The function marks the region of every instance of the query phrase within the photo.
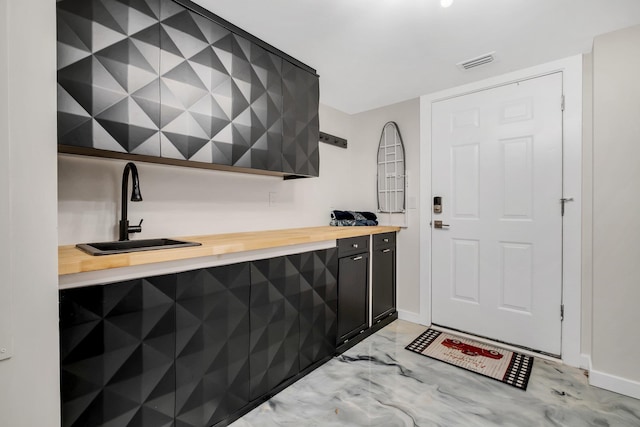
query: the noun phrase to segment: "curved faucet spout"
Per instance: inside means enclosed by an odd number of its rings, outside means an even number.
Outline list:
[[[131,162],[126,164],[123,173],[122,181],[121,206],[121,218],[119,224],[119,240],[122,241],[129,240],[129,233],[141,231],[141,221],[139,226],[130,227],[127,216],[128,216],[128,204],[127,200],[128,186],[128,179],[129,173],[131,173],[132,179],[132,188],[131,201],[138,202],[143,200],[140,189],[138,172],[135,164]]]

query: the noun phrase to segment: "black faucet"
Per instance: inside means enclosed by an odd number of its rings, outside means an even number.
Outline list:
[[[138,202],[143,200],[141,194],[139,184],[139,179],[137,169],[134,163],[130,162],[125,165],[122,181],[121,218],[119,222],[119,241],[125,241],[129,240],[129,233],[137,233],[142,231],[141,225],[143,220],[141,219],[139,224],[136,226],[130,226],[127,217],[127,207],[128,178],[129,172],[131,172],[132,178],[132,190],[131,201]]]

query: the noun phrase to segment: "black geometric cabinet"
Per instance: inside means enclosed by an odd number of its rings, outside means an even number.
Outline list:
[[[250,267],[247,263],[177,273],[176,300],[176,397],[176,427],[198,427],[214,425],[248,404],[249,400],[249,332]]]
[[[160,68],[161,130],[161,157],[172,158],[248,168],[281,171],[282,129],[282,117],[281,58],[231,32],[220,25],[173,2],[163,2]]]
[[[58,74],[58,141],[59,151],[191,166],[287,175],[318,176],[318,100],[318,77],[313,69],[301,68],[250,36],[209,12],[187,1],[180,1],[189,8],[170,0],[62,0],[57,2]]]
[[[319,83],[317,75],[309,73],[284,60],[283,65],[284,127],[283,134],[283,168],[284,172],[308,176],[319,176],[319,148],[317,142],[319,138],[319,118],[318,114],[319,92]]]
[[[335,352],[337,328],[337,277],[338,261],[336,249],[328,249],[251,262],[251,343],[250,347],[251,393],[252,400],[265,396],[283,382],[316,363],[332,356]]]
[[[144,426],[173,426],[175,402],[175,297],[175,274],[134,280],[102,286],[94,286],[60,291],[60,335],[62,426],[69,427],[116,425],[125,427]]]
[[[250,394],[251,400],[259,398],[299,372],[299,359],[298,355],[300,338],[299,309],[300,287],[299,270],[287,256],[251,262],[251,292],[250,315],[251,328],[250,341]]]
[[[337,306],[338,302],[337,285],[337,277],[338,261],[336,249],[324,250],[289,256],[293,264],[299,266],[301,282],[300,295],[300,346],[299,353],[300,372],[317,362],[334,355],[336,347],[337,323]]]
[[[60,291],[60,334],[62,427],[108,426],[129,427],[203,427],[223,424],[253,407],[276,388],[285,386],[333,355],[336,349],[338,292],[338,250],[328,249],[250,262],[200,269],[172,274]]]
[[[160,52],[160,0],[145,0],[132,2],[101,0],[63,0],[57,2],[58,102],[58,144],[83,147],[122,153],[144,154],[154,156],[160,156],[160,82],[159,78]]]

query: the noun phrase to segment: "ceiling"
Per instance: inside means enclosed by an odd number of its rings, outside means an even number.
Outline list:
[[[196,0],[198,4],[316,69],[320,77],[321,103],[351,114],[387,105],[474,81],[558,59],[590,51],[594,36],[640,23],[640,0],[454,0],[450,8],[442,8],[438,0]],[[456,63],[495,51],[496,62],[466,71],[459,70]]]

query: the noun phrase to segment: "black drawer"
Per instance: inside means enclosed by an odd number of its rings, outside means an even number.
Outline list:
[[[396,242],[396,233],[394,232],[389,233],[377,234],[373,235],[373,246],[374,250],[377,249],[395,246]]]
[[[365,235],[367,236],[362,236],[350,238],[340,239],[338,241],[338,256],[339,258],[353,254],[357,254],[369,251],[369,235]]]

